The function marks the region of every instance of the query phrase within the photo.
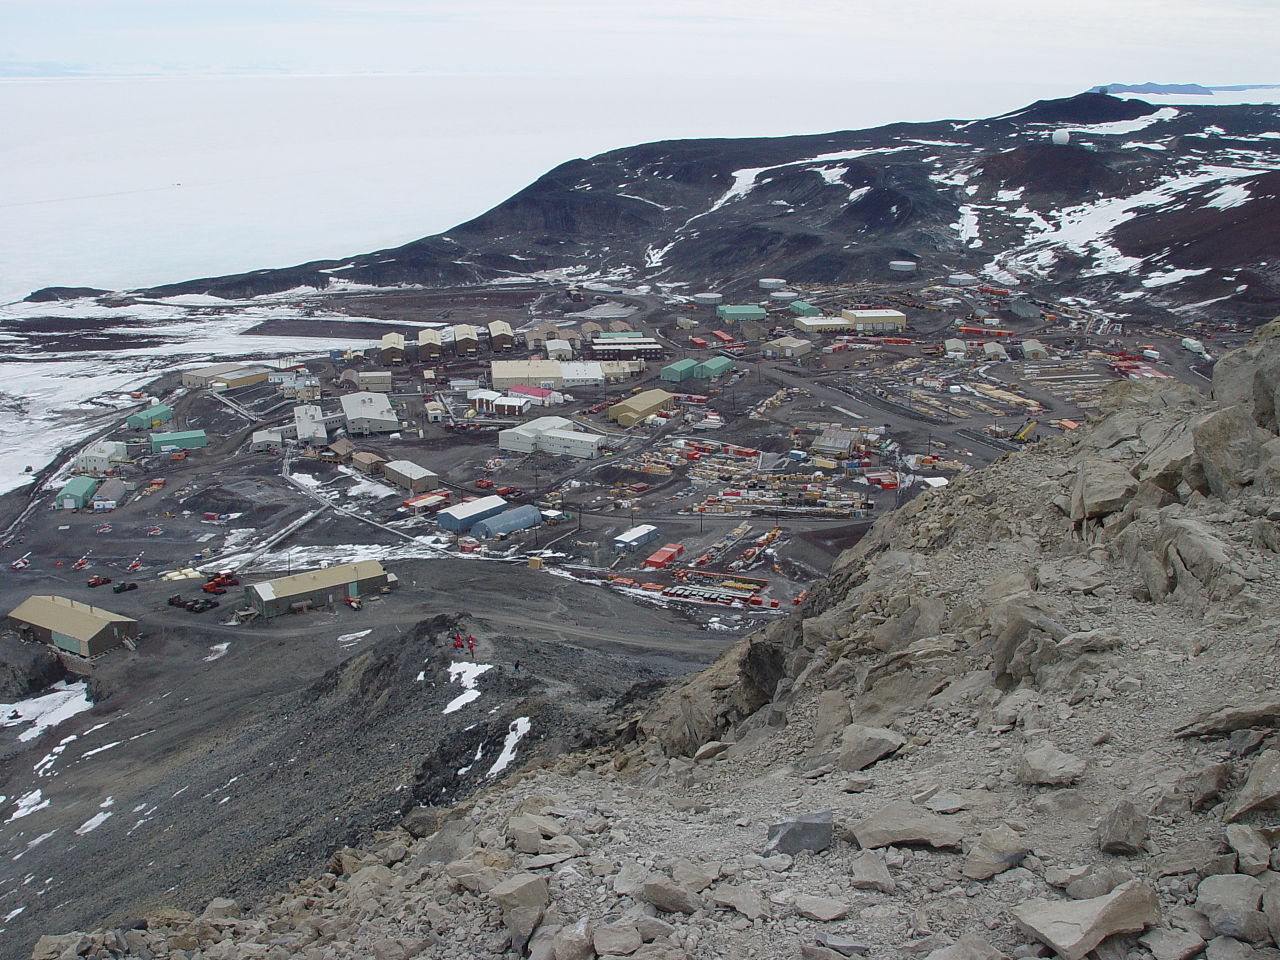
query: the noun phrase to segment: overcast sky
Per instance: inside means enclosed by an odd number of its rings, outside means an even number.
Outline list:
[[[1073,89],[1106,82],[1175,81],[1209,83],[1275,82],[1280,33],[1274,0],[1081,0],[1051,5],[1029,0],[604,0],[124,0],[0,0],[0,75],[274,72],[324,74],[355,72],[611,76],[730,75],[865,80],[936,78],[939,83],[1040,80]]]

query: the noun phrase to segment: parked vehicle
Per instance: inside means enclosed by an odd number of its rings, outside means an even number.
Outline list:
[[[122,582],[114,585],[112,589],[114,593],[122,593],[138,589],[138,584],[135,582]]]
[[[113,579],[101,575],[97,575],[87,580],[87,586],[92,588],[111,583]]]
[[[169,597],[167,602],[171,606],[183,608],[187,607],[190,601],[184,598],[180,594],[176,594]]]
[[[211,581],[204,584],[202,588],[203,592],[213,594],[221,595],[227,592],[225,588],[220,585],[217,581]]]

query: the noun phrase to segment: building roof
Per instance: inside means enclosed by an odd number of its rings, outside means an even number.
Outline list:
[[[553,380],[561,378],[562,370],[560,361],[537,359],[529,360],[494,360],[490,362],[491,377],[495,379],[524,378],[533,378]]]
[[[714,375],[718,375],[727,371],[733,367],[733,362],[730,358],[723,356],[713,356],[697,364],[698,369],[702,371],[709,371]]]
[[[848,319],[861,320],[888,319],[905,319],[905,314],[898,310],[887,308],[870,308],[868,309],[848,309],[842,310],[842,316]]]
[[[45,628],[78,640],[89,641],[108,623],[137,623],[133,619],[96,607],[56,595],[33,595],[9,612],[10,617]]]
[[[150,435],[150,439],[152,443],[164,443],[170,441],[175,441],[183,439],[205,438],[205,431],[202,429],[180,431],[161,433],[155,433]]]
[[[341,456],[352,456],[355,452],[355,445],[348,438],[340,438],[329,444],[328,449],[336,455]]]
[[[650,389],[623,400],[609,408],[610,413],[616,410],[635,412],[657,408],[670,401],[674,400],[674,395],[664,390],[658,389]]]
[[[525,385],[514,385],[509,388],[509,393],[516,394],[532,398],[545,399],[550,397],[556,391],[546,388],[529,386]]]
[[[576,429],[572,421],[560,416],[543,416],[510,428],[511,431],[524,435],[534,437],[551,430],[566,429]]]
[[[491,495],[474,500],[457,504],[439,512],[439,515],[446,515],[455,519],[464,520],[499,507],[505,507],[507,502],[502,496]]]
[[[525,529],[535,526],[543,520],[540,508],[527,503],[478,522],[472,529],[472,534],[476,536],[493,536]]]
[[[367,417],[391,420],[398,420],[391,402],[385,394],[369,392],[356,392],[349,394],[345,394],[339,398],[344,416],[348,419]]]
[[[91,494],[96,487],[97,481],[90,477],[79,476],[71,478],[60,490],[60,495],[85,496]]]
[[[497,320],[489,323],[487,328],[491,338],[498,336],[514,336],[513,331],[509,323],[501,320]]]
[[[782,336],[768,342],[766,346],[782,348],[792,348],[805,345],[812,345],[811,342],[805,339],[787,335],[788,336]]]
[[[478,334],[474,326],[467,324],[457,324],[450,328],[455,342],[462,340],[478,340]]]
[[[223,362],[194,368],[183,371],[186,373],[204,377],[209,377],[226,373],[241,368],[244,364],[237,362]]]
[[[545,341],[545,347],[548,351],[555,350],[567,350],[571,349],[571,345],[568,340],[559,338],[552,338]]]
[[[382,564],[376,560],[365,560],[301,573],[262,582],[248,587],[261,600],[284,599],[334,587],[346,585],[354,581],[368,579],[386,574]]]
[[[364,463],[386,462],[386,458],[376,453],[368,452],[358,452],[352,455],[352,460]]]
[[[421,329],[418,333],[418,341],[418,345],[429,344],[440,346],[441,342],[441,336],[439,331],[431,329]]]
[[[657,527],[649,524],[644,524],[629,529],[615,537],[614,540],[628,543],[640,540],[652,533],[657,533]]]
[[[421,479],[426,477],[437,476],[434,472],[420,465],[408,460],[395,460],[387,462],[384,466],[384,471],[393,471],[411,480]]]
[[[692,369],[698,365],[698,361],[691,358],[687,358],[675,361],[663,367],[663,372],[670,371],[680,372]]]
[[[95,500],[99,499],[109,501],[118,500],[127,493],[127,488],[123,480],[116,478],[110,478],[102,483],[93,496]]]

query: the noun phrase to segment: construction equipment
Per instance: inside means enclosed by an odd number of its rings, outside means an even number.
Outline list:
[[[1029,420],[1021,429],[1010,438],[1013,442],[1024,443],[1029,442],[1029,437],[1030,431],[1034,429],[1037,425],[1037,421],[1033,420]]]
[[[72,570],[81,570],[87,567],[90,563],[89,558],[92,551],[90,550],[85,553],[79,560],[75,561],[72,565]]]
[[[12,570],[19,570],[27,568],[30,564],[31,553],[28,552],[10,564]]]

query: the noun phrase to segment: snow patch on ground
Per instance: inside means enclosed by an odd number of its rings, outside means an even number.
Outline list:
[[[529,717],[519,717],[511,723],[501,751],[488,772],[488,776],[494,776],[506,769],[515,758],[517,745],[528,732],[531,726]]]
[[[1246,186],[1234,183],[1222,186],[1207,195],[1205,206],[1221,210],[1225,210],[1245,204],[1252,199],[1252,195]]]
[[[83,681],[68,684],[63,680],[51,686],[48,691],[36,697],[10,704],[0,704],[0,727],[30,725],[17,736],[18,741],[26,742],[36,738],[47,729],[51,728],[79,713],[86,711],[93,706],[87,695],[87,684]],[[10,719],[15,712],[19,715]]]
[[[216,661],[226,654],[231,644],[229,641],[210,646],[211,654],[202,659],[206,662]]]
[[[442,712],[446,715],[455,712],[478,698],[481,694],[477,686],[477,679],[484,673],[492,669],[492,665],[469,662],[454,661],[450,666],[448,671],[450,682],[457,681],[464,688],[464,692],[449,702]]]
[[[42,790],[37,789],[17,798],[10,814],[4,822],[7,824],[36,812],[49,806],[51,801],[43,796]]]
[[[1142,286],[1149,288],[1161,287],[1176,283],[1186,279],[1202,275],[1209,272],[1209,268],[1201,269],[1177,269],[1161,274],[1156,274],[1148,277],[1142,281]]]
[[[962,205],[959,210],[960,219],[950,226],[958,232],[960,240],[968,247],[975,248],[981,247],[983,242],[979,235],[979,220],[976,207],[969,205]]]
[[[111,812],[106,811],[97,813],[74,831],[77,836],[82,836],[96,829],[112,816]]]

